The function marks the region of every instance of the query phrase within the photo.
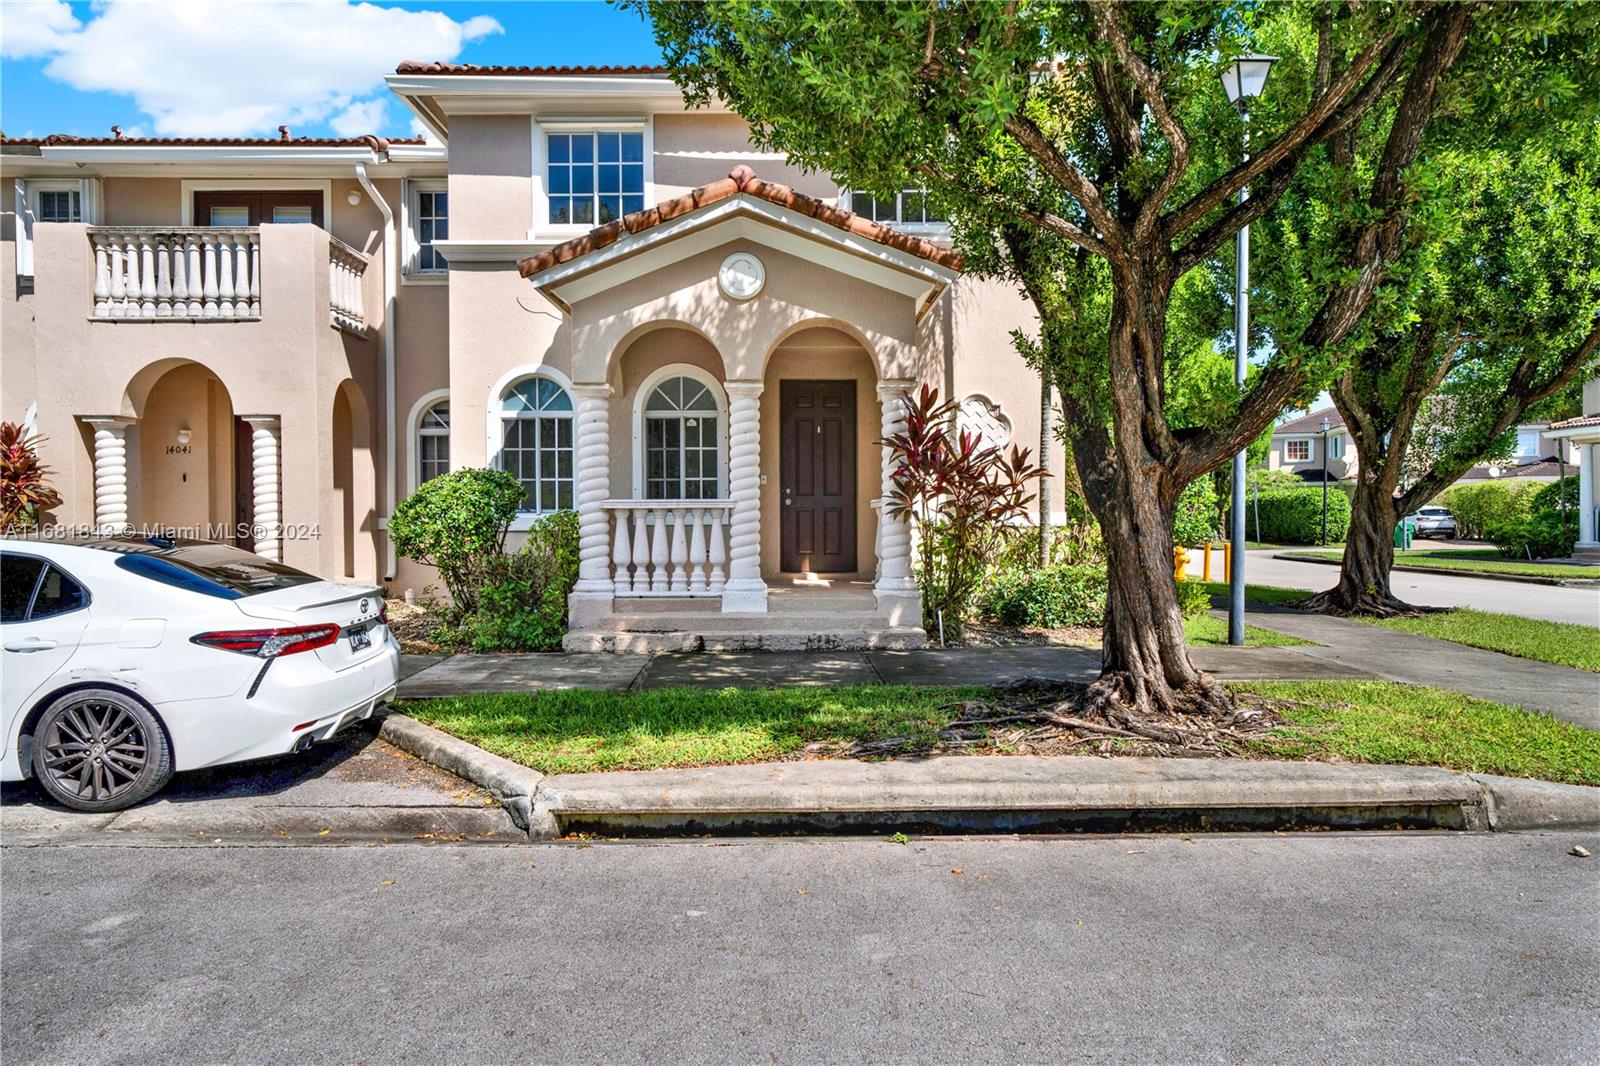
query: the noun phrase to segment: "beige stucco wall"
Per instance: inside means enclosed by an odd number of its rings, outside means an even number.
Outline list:
[[[464,115],[451,118],[450,187],[450,238],[461,240],[513,240],[525,238],[531,222],[532,125],[529,114],[517,115]]]
[[[762,178],[786,184],[802,192],[831,200],[839,193],[836,184],[824,174],[808,173],[772,153],[762,152],[749,143],[749,126],[741,116],[726,113],[694,112],[679,114],[657,114],[653,121],[655,193],[664,200],[724,177],[738,164],[748,165]]]
[[[182,363],[165,372],[150,388],[141,418],[130,440],[129,465],[138,468],[138,480],[133,496],[131,513],[140,521],[158,522],[186,531],[187,536],[218,537],[223,535],[206,529],[233,524],[234,474],[233,408],[225,385],[200,363]],[[186,428],[192,437],[186,446],[178,443],[178,432]]]

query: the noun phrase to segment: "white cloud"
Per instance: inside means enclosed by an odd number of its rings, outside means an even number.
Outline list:
[[[78,90],[129,93],[160,136],[270,135],[281,122],[292,126],[332,121],[341,133],[379,132],[364,120],[382,121],[386,108],[382,99],[369,99],[383,88],[382,76],[403,59],[453,61],[466,43],[504,30],[492,17],[476,15],[460,23],[439,11],[415,11],[334,0],[286,4],[245,0],[194,0],[181,4],[155,4],[124,0],[112,0],[94,8],[94,17],[79,30],[76,21],[48,35],[30,30],[17,37],[16,47],[51,56],[44,73]],[[7,7],[6,55],[11,55],[13,14]]]
[[[19,59],[47,55],[58,50],[63,39],[80,29],[81,25],[64,0],[16,0],[6,5],[0,21],[0,56],[9,59]]]
[[[380,96],[352,103],[329,119],[329,125],[338,136],[354,137],[383,130],[387,114],[388,101]]]

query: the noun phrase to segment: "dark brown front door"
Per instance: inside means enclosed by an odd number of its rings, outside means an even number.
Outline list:
[[[323,223],[322,214],[323,199],[321,191],[253,191],[198,191],[194,195],[194,223],[199,226],[251,226],[276,222],[309,222],[320,227]]]
[[[233,536],[229,538],[237,546],[246,550],[254,550],[254,538],[251,532],[254,517],[253,506],[253,429],[245,419],[235,417],[234,471],[235,503]]]
[[[781,522],[780,567],[785,572],[848,573],[857,570],[856,531],[856,401],[854,381],[813,381],[785,380],[780,382],[780,500]]]

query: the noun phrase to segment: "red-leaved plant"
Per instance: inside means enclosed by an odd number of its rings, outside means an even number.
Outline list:
[[[997,555],[1019,531],[1018,523],[1035,497],[1029,488],[1046,474],[1031,462],[1030,449],[1013,447],[1008,454],[955,425],[956,403],[939,401],[939,391],[925,384],[915,398],[905,398],[905,429],[878,442],[891,450],[893,490],[887,500],[891,516],[916,523],[918,581],[923,593],[924,624],[931,634],[941,622],[946,637],[960,638],[980,584]]]
[[[31,528],[36,523],[38,511],[59,506],[61,501],[59,494],[44,483],[50,472],[39,460],[36,447],[46,439],[39,434],[26,435],[20,425],[0,422],[0,532]]]

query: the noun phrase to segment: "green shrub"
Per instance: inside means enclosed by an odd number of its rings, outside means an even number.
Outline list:
[[[1527,483],[1485,482],[1477,484],[1457,485],[1444,491],[1435,502],[1451,511],[1456,521],[1458,536],[1474,539],[1486,539],[1490,526],[1507,524],[1530,515],[1535,493]]]
[[[1176,586],[1178,603],[1185,618],[1196,617],[1206,612],[1211,606],[1210,592],[1205,584],[1200,582],[1178,582]]]
[[[1186,486],[1177,502],[1174,523],[1174,544],[1190,547],[1205,543],[1217,535],[1218,502],[1214,485],[1211,477],[1200,477]]]
[[[1098,626],[1103,622],[1107,584],[1105,568],[1101,564],[1056,565],[1041,569],[1014,568],[992,576],[978,596],[978,609],[981,615],[1006,625],[1057,628],[1068,626]]]
[[[1526,490],[1520,494],[1530,503],[1529,513],[1521,516],[1490,522],[1484,533],[1504,557],[1520,559],[1565,558],[1572,556],[1577,534],[1577,478],[1569,477],[1532,491]]]
[[[396,507],[387,532],[398,555],[436,567],[458,610],[469,611],[476,606],[475,584],[470,575],[475,563],[502,554],[506,532],[524,498],[524,486],[508,472],[486,469],[463,469],[432,478]]]
[[[567,627],[567,598],[577,578],[579,522],[575,511],[560,511],[537,519],[529,530],[527,543],[518,552],[490,554],[475,561],[468,569],[477,605],[458,622],[464,640],[478,651],[537,651],[558,649]]]
[[[1250,521],[1255,526],[1257,508],[1259,512],[1259,537],[1265,542],[1291,544],[1316,544],[1321,542],[1323,497],[1322,488],[1262,489],[1258,500],[1251,503]],[[1341,542],[1347,534],[1351,513],[1350,498],[1343,492],[1333,491],[1331,484],[1327,496],[1327,536],[1330,543]]]

